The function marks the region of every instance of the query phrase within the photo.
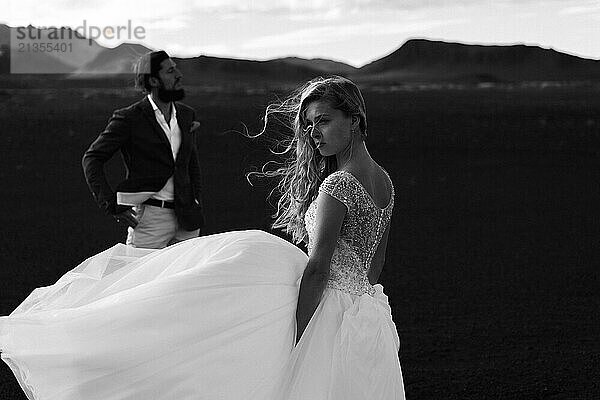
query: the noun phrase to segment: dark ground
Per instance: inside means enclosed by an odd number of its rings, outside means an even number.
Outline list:
[[[366,92],[369,120],[368,148],[395,180],[397,196],[386,266],[381,281],[389,295],[401,341],[401,359],[408,399],[600,399],[600,293],[600,89],[582,87],[574,89],[491,89]],[[104,126],[113,109],[133,102],[137,96],[132,92],[74,89],[37,91],[0,89],[0,200],[2,236],[0,243],[0,316],[10,313],[35,287],[53,284],[61,275],[87,257],[123,240],[125,230],[97,209],[85,185],[79,161],[84,150]],[[204,172],[207,234],[249,227],[267,228],[269,209],[265,201],[266,187],[249,187],[243,174],[267,161],[263,145],[227,130],[241,130],[240,120],[256,128],[263,107],[274,96],[265,94],[200,94],[193,90],[186,102],[195,107],[204,124],[200,150]],[[0,399],[25,399],[7,366],[0,367]],[[116,180],[119,176],[118,159],[110,167]]]

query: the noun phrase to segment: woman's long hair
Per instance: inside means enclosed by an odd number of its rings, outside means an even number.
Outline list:
[[[322,156],[316,147],[311,135],[311,130],[305,122],[305,110],[309,103],[319,100],[328,101],[332,108],[343,111],[347,116],[354,115],[359,117],[359,126],[362,137],[366,137],[366,109],[363,97],[355,84],[348,79],[338,76],[318,77],[307,82],[282,101],[270,104],[265,110],[263,129],[254,138],[264,134],[273,122],[278,126],[276,130],[280,138],[274,140],[276,145],[272,152],[284,158],[279,168],[269,171],[265,169],[270,163],[264,165],[262,172],[250,173],[248,177],[254,175],[279,178],[278,186],[270,193],[278,192],[279,197],[272,227],[284,229],[296,243],[306,240],[307,236],[304,219],[307,210],[311,202],[317,197],[319,185],[328,175],[337,170],[336,156]]]

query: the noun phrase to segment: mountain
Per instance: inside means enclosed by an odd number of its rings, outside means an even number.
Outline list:
[[[363,79],[407,81],[462,81],[466,82],[481,81],[495,82],[536,81],[575,81],[600,80],[600,61],[581,58],[536,46],[520,45],[471,45],[421,39],[414,39],[406,42],[397,50],[386,56],[360,68],[357,75]]]
[[[176,63],[183,74],[186,84],[206,85],[249,86],[260,84],[299,82],[314,77],[318,72],[308,66],[289,62],[279,59],[264,61],[260,61],[202,56],[183,59],[175,58]]]
[[[324,59],[321,58],[307,59],[296,57],[288,57],[279,59],[292,65],[304,66],[321,72],[326,75],[349,75],[357,72],[358,68],[352,66],[341,62]]]
[[[0,24],[0,75],[7,74],[10,72],[10,29],[8,26]]]
[[[83,37],[69,27],[39,28],[30,25],[26,27],[9,27],[5,25],[0,25],[0,43],[7,45],[10,52],[10,62],[13,73],[22,74],[66,74],[75,73],[83,66],[91,62],[106,49],[94,41]]]
[[[421,39],[413,39],[406,42],[394,52],[360,68],[332,60],[291,57],[262,61],[202,56],[190,58],[174,58],[184,75],[185,83],[192,86],[235,87],[276,86],[283,87],[294,86],[315,76],[335,74],[346,76],[362,84],[373,83],[387,85],[415,82],[430,82],[471,83],[490,82],[505,83],[529,81],[555,81],[562,82],[585,81],[600,81],[600,61],[581,58],[536,46],[520,45],[473,45]],[[133,62],[140,55],[151,50],[143,45],[125,43],[113,48],[106,48],[91,40],[79,37],[69,28],[39,29],[31,26],[27,27],[12,28],[0,23],[0,87],[27,87],[31,85],[62,86],[66,77],[74,85],[110,86],[130,82]],[[63,38],[53,42],[63,44],[63,50],[47,52],[19,51],[19,46],[32,40],[10,40],[20,33],[22,37],[24,29],[40,37],[39,42],[52,41],[52,35],[60,34]],[[9,76],[11,61],[21,75],[13,74]]]
[[[110,74],[127,74],[132,72],[133,65],[137,58],[151,50],[145,46],[138,44],[124,43],[112,49],[104,48],[96,55],[96,57],[78,69],[75,73]]]
[[[0,45],[9,45],[10,41],[10,29],[11,28],[6,25],[2,24],[0,24]]]

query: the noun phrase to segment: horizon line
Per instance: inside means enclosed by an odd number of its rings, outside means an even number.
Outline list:
[[[600,61],[600,57],[595,58],[570,51],[555,48],[551,46],[545,46],[539,43],[525,42],[483,42],[456,40],[441,38],[418,36],[406,38],[399,46],[379,57],[371,59],[363,64],[357,65],[351,62],[342,60],[338,58],[330,58],[326,56],[309,57],[304,57],[297,54],[289,54],[268,58],[244,58],[236,55],[203,53],[195,55],[182,55],[176,52],[169,52],[174,58],[185,59],[189,59],[203,56],[216,58],[260,62],[274,61],[287,58],[296,58],[309,61],[319,59],[344,64],[359,69],[384,58],[396,52],[408,42],[415,40],[423,40],[431,42],[442,42],[448,44],[456,44],[470,46],[495,47],[508,47],[517,46],[536,47],[542,49],[555,51],[564,54],[586,60],[596,61]],[[86,40],[92,40],[98,45],[107,49],[114,49],[123,45],[139,45],[152,50],[158,49],[147,44],[147,43],[139,41],[123,41],[113,46],[102,44],[95,39],[90,39],[82,35]],[[60,28],[67,28],[73,30],[71,26],[50,26],[48,27],[38,27],[39,29]],[[0,21],[0,25],[3,25],[10,29],[14,29],[22,26],[12,26],[5,22]],[[31,24],[27,26],[35,26]]]

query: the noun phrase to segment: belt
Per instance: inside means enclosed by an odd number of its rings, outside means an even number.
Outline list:
[[[153,199],[151,198],[143,202],[143,204],[164,208],[173,209],[175,208],[175,203],[173,202],[161,200]]]

